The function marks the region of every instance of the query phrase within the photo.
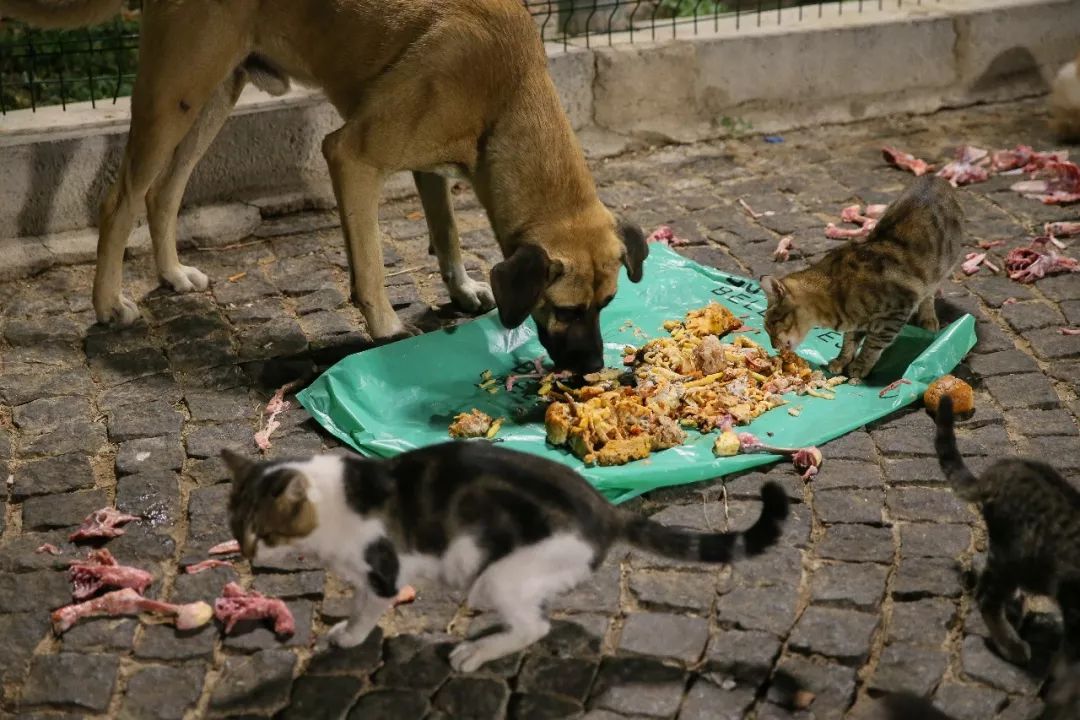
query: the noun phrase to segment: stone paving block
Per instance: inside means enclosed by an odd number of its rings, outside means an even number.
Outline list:
[[[61,642],[63,650],[69,652],[88,652],[94,650],[131,650],[134,644],[134,637],[138,622],[135,618],[114,619],[104,618],[95,618],[82,621],[62,635]]]
[[[966,525],[926,523],[905,523],[900,526],[901,558],[920,557],[940,557],[955,558],[969,549],[972,539],[970,527]]]
[[[640,570],[632,573],[629,579],[630,590],[643,606],[650,607],[673,608],[706,611],[710,608],[716,595],[716,575],[712,573],[700,573],[654,570]]]
[[[723,575],[718,586],[721,593],[725,593],[736,587],[774,587],[794,591],[800,584],[803,572],[802,554],[798,549],[780,546],[772,549],[756,557],[743,559],[733,566],[731,572]]]
[[[556,695],[571,699],[576,703],[583,702],[588,694],[598,667],[596,662],[582,659],[550,657],[535,655],[528,655],[525,660],[517,681],[517,690],[533,694]]]
[[[286,650],[264,650],[249,656],[232,656],[225,659],[221,672],[210,698],[209,715],[215,717],[224,717],[242,713],[263,714],[281,709],[289,700],[293,671],[297,661],[293,653]]]
[[[832,663],[819,663],[797,656],[788,656],[783,658],[777,666],[777,676],[767,692],[767,699],[783,707],[791,707],[792,690],[808,690],[816,695],[808,710],[816,720],[840,720],[850,705],[855,694],[856,670]],[[788,683],[776,682],[780,675],[794,682],[794,688]],[[805,717],[771,714],[764,717],[795,717],[801,720]]]
[[[983,638],[978,636],[969,636],[964,639],[962,650],[962,668],[965,676],[977,682],[991,686],[1012,694],[1033,694],[1038,688],[1039,682],[1019,668],[992,652]]]
[[[886,458],[884,462],[884,473],[888,484],[892,486],[905,485],[947,485],[937,462],[928,458],[918,458],[892,459]]]
[[[1035,355],[1044,360],[1051,361],[1080,356],[1080,340],[1075,336],[1065,335],[1059,332],[1058,326],[1049,328],[1027,331],[1023,334],[1024,338],[1030,342]]]
[[[262,573],[255,575],[252,588],[266,595],[280,598],[317,597],[322,595],[326,579],[326,574],[323,570],[291,573]]]
[[[997,716],[997,720],[1037,720],[1042,717],[1044,705],[1038,698],[1026,697],[1013,697],[1009,701],[1005,709]]]
[[[94,474],[87,457],[76,454],[62,456],[26,462],[14,473],[14,483],[11,489],[12,500],[20,501],[32,496],[60,493],[93,487],[94,481]]]
[[[109,439],[115,443],[122,443],[129,440],[167,435],[179,435],[183,418],[170,402],[152,401],[144,404],[133,404],[108,412],[108,425]]]
[[[4,637],[4,642],[0,644],[0,682],[12,682],[22,678],[34,649],[47,633],[51,633],[49,619],[46,613],[41,612],[40,606],[35,606],[31,612],[14,612],[15,608],[10,608],[4,603],[5,614],[0,614],[0,637]]]
[[[172,470],[179,471],[182,467],[185,456],[182,442],[179,435],[150,438],[145,438],[133,440],[119,444],[116,457],[116,471],[118,476],[129,475],[145,470]]]
[[[708,668],[746,683],[756,686],[766,680],[780,651],[781,643],[777,637],[763,631],[747,631],[735,629],[721,629],[710,639],[706,652],[706,660]]]
[[[878,609],[885,592],[885,586],[888,570],[885,566],[868,563],[841,563],[823,565],[814,571],[811,577],[811,602],[820,605],[827,605],[873,611]]]
[[[900,643],[895,643],[885,646],[869,686],[875,691],[884,693],[901,692],[910,692],[920,695],[926,695],[936,686],[945,671],[949,659],[944,651]]]
[[[854,562],[868,562],[891,563],[895,553],[892,532],[889,528],[855,524],[851,525],[839,524],[826,527],[824,536],[817,544],[815,549],[821,558]]]
[[[238,356],[241,361],[289,356],[302,352],[307,348],[308,342],[299,324],[290,318],[273,319],[262,324],[243,327],[237,334]]]
[[[1019,350],[1011,349],[985,354],[973,354],[968,360],[972,371],[979,377],[1019,374],[1037,372],[1038,366],[1030,356]]]
[[[1051,326],[1058,327],[1065,324],[1064,316],[1055,304],[1037,301],[1019,302],[1003,306],[1001,310],[1001,315],[1013,330],[1018,333]]]
[[[174,661],[212,658],[216,641],[220,633],[218,627],[212,623],[197,631],[189,632],[180,632],[170,625],[162,624],[152,624],[144,627],[135,648],[135,657],[141,659]],[[173,602],[180,602],[174,598]]]
[[[890,515],[893,519],[917,522],[938,522],[945,523],[970,521],[972,518],[967,505],[948,489],[906,487],[904,488],[890,488],[886,494],[886,504]]]
[[[1031,373],[1027,374],[985,378],[984,383],[995,399],[1006,411],[1019,408],[1031,408],[1052,409],[1060,406],[1060,400],[1051,383],[1042,375]]]
[[[62,427],[66,427],[71,423],[90,423],[94,417],[88,399],[76,396],[60,396],[43,398],[12,408],[12,421],[24,433],[28,433],[33,435],[50,432]]]
[[[1046,459],[1060,471],[1080,469],[1080,453],[1077,453],[1078,443],[1076,437],[1060,436],[1052,437],[1036,437],[1027,439],[1027,450],[1025,454],[1029,457]]]
[[[893,577],[892,594],[894,598],[907,601],[933,596],[946,597],[956,597],[961,594],[960,567],[956,560],[949,558],[912,558],[902,560]]]
[[[862,490],[823,490],[814,492],[814,505],[818,518],[824,523],[882,523],[882,494],[880,490],[870,489]]]
[[[527,694],[515,693],[510,700],[507,717],[511,720],[558,720],[562,718],[579,717],[583,714],[583,707],[578,703],[560,696],[545,694]]]
[[[274,717],[284,720],[338,720],[346,715],[363,689],[363,681],[355,677],[313,677],[304,675],[297,679],[293,686],[292,694],[288,707]]]
[[[620,580],[621,574],[618,565],[608,562],[600,566],[592,576],[567,593],[551,600],[550,606],[553,610],[570,611],[615,611],[618,607],[620,591]]]
[[[882,487],[884,480],[880,466],[875,463],[840,459],[834,460],[830,458],[827,464],[823,464],[821,471],[814,479],[814,491],[844,488],[869,488]]]
[[[187,710],[194,708],[201,694],[206,668],[199,663],[177,667],[161,666],[148,666],[140,669],[128,679],[119,715],[123,720],[154,717],[164,720],[181,720]]]
[[[717,621],[724,626],[730,626],[748,630],[763,630],[776,635],[784,635],[794,624],[797,600],[795,590],[780,591],[776,588],[751,588],[737,587],[717,600]]]
[[[921,644],[930,647],[939,647],[944,640],[956,617],[957,609],[953,602],[940,598],[928,598],[910,602],[894,602],[886,640],[890,643],[896,642],[912,644]]]
[[[685,672],[677,668],[665,665],[655,660],[646,658],[604,658],[594,685],[589,707],[608,710],[618,713],[639,715],[647,717],[670,717],[676,712],[681,702],[685,686]]]
[[[388,639],[384,644],[384,663],[375,676],[375,682],[381,686],[424,690],[429,694],[441,685],[450,674],[450,668],[445,653],[429,640],[414,636],[399,636]]]
[[[610,624],[610,619],[607,615],[593,614],[574,614],[565,619],[555,619],[551,621],[551,630],[547,636],[536,643],[530,650],[535,653],[543,653],[562,658],[594,658],[600,655],[601,643]]]
[[[862,664],[869,654],[871,639],[880,622],[878,617],[874,614],[841,609],[812,606],[805,610],[793,630],[788,642],[790,648],[799,652],[818,654],[835,659],[844,664]]]
[[[151,526],[156,528],[173,526],[180,519],[181,511],[180,481],[176,474],[167,470],[156,470],[127,476],[119,479],[116,486],[116,507],[121,511],[140,516]]]
[[[364,675],[374,671],[381,661],[383,636],[382,630],[376,627],[364,642],[352,648],[338,648],[328,646],[320,649],[313,655],[305,672],[308,676],[327,675]]]
[[[435,709],[444,713],[449,718],[459,718],[473,720],[495,720],[503,716],[510,692],[505,683],[495,679],[475,677],[452,677],[436,694],[431,701]]]
[[[687,663],[692,663],[700,657],[708,639],[708,620],[701,618],[660,613],[640,612],[631,614],[625,620],[620,639],[619,650],[627,652],[674,659]]]
[[[1016,429],[1027,437],[1050,436],[1075,436],[1079,434],[1076,421],[1071,414],[1063,410],[1018,409],[1010,412],[1008,417],[1009,421]]]
[[[727,690],[700,677],[693,684],[687,694],[679,714],[680,720],[742,720],[747,712],[754,703],[756,698],[753,689],[739,688]]]
[[[108,504],[108,499],[103,490],[87,490],[78,492],[40,496],[29,498],[23,503],[23,524],[27,529],[40,530],[60,527],[77,526],[90,514]]]
[[[401,690],[375,690],[361,696],[347,716],[348,720],[369,720],[376,718],[383,720],[414,720],[426,716],[429,706],[426,694],[417,691]]]
[[[50,703],[71,705],[91,711],[102,712],[107,708],[115,685],[119,669],[119,658],[113,655],[97,654],[62,653],[54,655],[43,655],[35,657],[31,665],[29,677],[23,691],[21,702],[25,707]]]
[[[994,717],[1006,704],[1008,697],[1005,693],[995,689],[972,685],[963,685],[955,683],[943,683],[937,690],[934,697],[934,705],[956,720],[981,720]]]

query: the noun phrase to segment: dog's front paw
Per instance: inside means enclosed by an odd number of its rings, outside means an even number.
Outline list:
[[[350,632],[348,628],[348,621],[340,621],[331,628],[327,636],[330,644],[335,647],[342,648],[349,648],[354,647],[362,643],[366,638],[366,634],[362,635],[357,632]]]
[[[162,279],[172,287],[175,292],[182,293],[206,290],[209,285],[209,281],[206,275],[195,267],[179,265],[175,268],[162,272]]]
[[[114,324],[121,327],[129,326],[135,323],[141,316],[137,305],[121,293],[111,300],[94,303],[96,316],[99,323],[106,324]]]
[[[448,289],[452,300],[458,307],[467,312],[474,313],[485,312],[495,307],[495,300],[490,286],[486,283],[474,280],[466,275],[461,282],[449,285]]]
[[[462,641],[454,648],[449,657],[450,664],[453,669],[458,672],[473,672],[480,668],[484,662],[484,658],[480,656],[479,649],[477,643],[466,641]]]

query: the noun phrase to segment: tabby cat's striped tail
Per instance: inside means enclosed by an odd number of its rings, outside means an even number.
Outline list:
[[[959,451],[954,431],[954,417],[951,397],[941,396],[936,418],[937,426],[935,445],[941,469],[955,493],[966,500],[976,502],[982,499],[981,489],[977,478],[969,469]]]
[[[762,509],[758,520],[747,530],[740,532],[716,533],[699,533],[666,527],[649,519],[638,516],[627,515],[621,533],[625,539],[637,547],[671,558],[683,560],[722,563],[759,555],[777,542],[788,514],[788,497],[777,483],[767,482],[761,488]]]

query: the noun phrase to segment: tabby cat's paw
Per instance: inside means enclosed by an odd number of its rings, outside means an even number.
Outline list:
[[[843,361],[839,359],[835,359],[827,364],[827,368],[830,373],[835,374],[842,374],[847,364]]]
[[[327,636],[329,643],[333,646],[341,648],[349,648],[354,647],[362,643],[366,638],[366,634],[348,631],[348,621],[340,621],[331,628]]]

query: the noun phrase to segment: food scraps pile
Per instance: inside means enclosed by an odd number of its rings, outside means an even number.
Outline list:
[[[670,336],[651,340],[640,348],[628,347],[624,361],[628,371],[608,370],[585,376],[587,385],[575,389],[554,376],[543,379],[537,394],[550,401],[545,416],[547,439],[554,446],[565,446],[586,464],[606,466],[620,465],[647,457],[653,452],[680,445],[687,439],[686,427],[705,432],[747,424],[766,411],[784,404],[783,393],[793,392],[832,398],[831,388],[846,381],[842,376],[828,378],[791,352],[771,357],[764,348],[742,335],[725,342],[720,338],[743,327],[743,323],[723,306],[715,303],[689,312],[683,320],[665,323]]]

